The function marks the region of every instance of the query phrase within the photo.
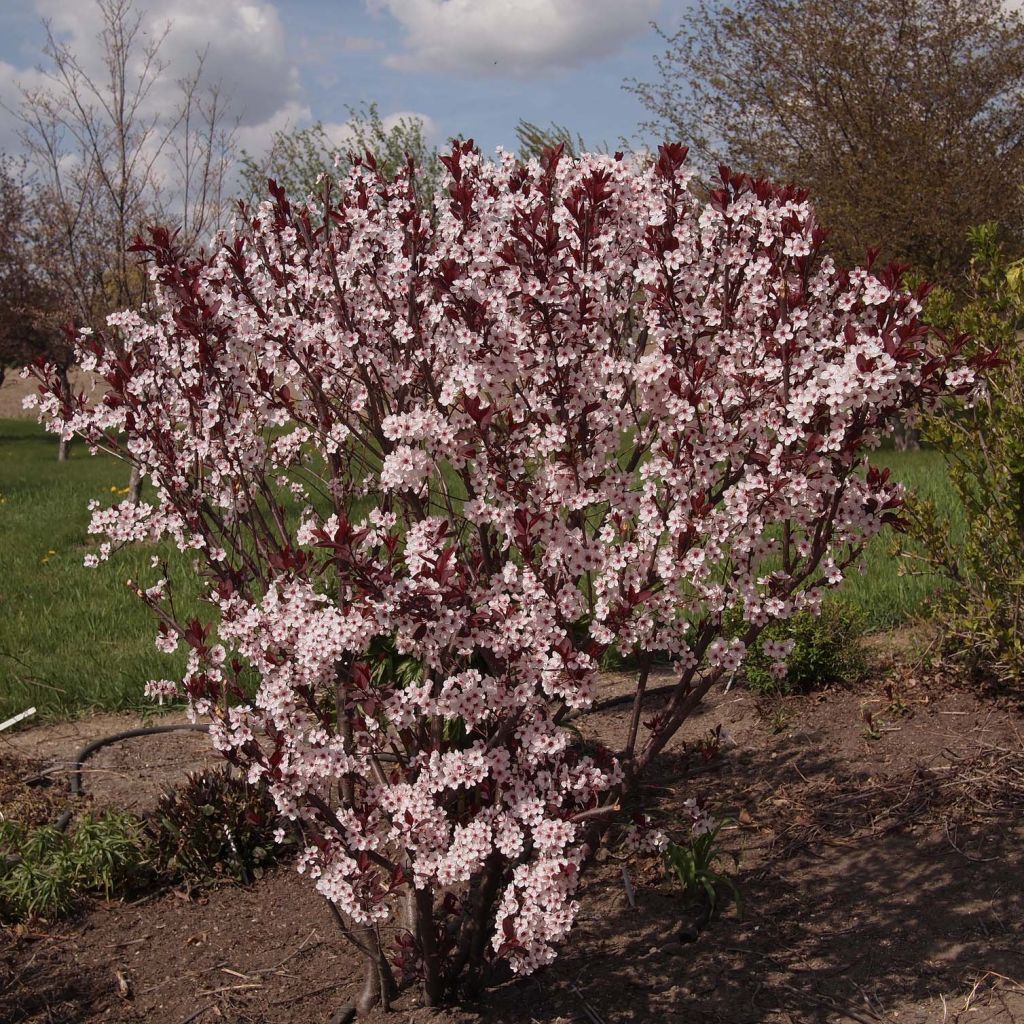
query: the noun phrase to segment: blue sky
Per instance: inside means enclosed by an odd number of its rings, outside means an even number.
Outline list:
[[[280,0],[165,0],[157,6],[138,0],[148,30],[172,23],[160,54],[169,62],[165,76],[171,81],[189,66],[197,50],[206,49],[208,74],[222,83],[239,119],[238,142],[252,152],[260,151],[276,128],[322,120],[343,134],[346,104],[376,100],[383,115],[416,114],[423,117],[432,141],[442,143],[451,133],[472,136],[486,150],[515,144],[513,129],[520,116],[544,124],[554,120],[582,133],[588,144],[617,146],[621,137],[634,137],[643,112],[637,98],[621,88],[626,77],[652,78],[660,40],[648,24],[653,19],[670,31],[688,11],[691,0]],[[0,5],[0,102],[15,105],[19,87],[36,85],[43,34],[39,19],[49,17],[57,35],[94,66],[99,56],[95,39],[100,23],[93,0],[8,0]],[[13,118],[0,109],[0,147],[18,149]]]

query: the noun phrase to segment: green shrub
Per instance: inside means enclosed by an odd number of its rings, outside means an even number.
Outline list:
[[[905,571],[943,577],[949,584],[936,602],[935,612],[942,627],[942,652],[947,660],[967,669],[973,676],[1019,687],[1024,678],[1024,451],[1024,347],[1019,336],[1024,323],[1024,278],[1021,263],[1011,263],[992,224],[972,231],[974,251],[965,299],[940,291],[932,300],[927,314],[934,324],[954,334],[970,334],[972,348],[998,349],[1001,361],[988,375],[989,395],[971,408],[944,406],[924,422],[921,436],[940,450],[948,462],[950,479],[963,507],[964,531],[955,530],[948,512],[919,497],[909,503],[909,531],[902,550]]]
[[[247,884],[257,879],[281,855],[282,845],[275,842],[274,833],[282,824],[265,783],[250,784],[226,766],[189,774],[184,784],[163,794],[148,822],[148,830],[162,868],[173,880],[196,886],[228,879]]]
[[[150,856],[140,820],[132,815],[111,813],[99,818],[85,818],[67,833],[50,826],[28,826],[0,819],[0,922],[10,924],[29,919],[51,919],[67,914],[87,895],[112,895],[137,888],[150,878]]]
[[[747,685],[755,692],[771,694],[805,692],[829,683],[851,683],[862,677],[865,667],[864,656],[859,642],[864,632],[864,622],[860,613],[838,600],[825,603],[819,617],[803,611],[788,620],[772,624],[762,632],[746,659],[743,670]],[[766,641],[793,641],[793,650],[787,659],[788,673],[783,680],[776,679],[771,672],[771,660],[763,653]],[[735,633],[743,632],[738,621]]]

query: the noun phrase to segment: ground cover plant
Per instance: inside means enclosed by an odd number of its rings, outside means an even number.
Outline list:
[[[747,650],[767,624],[819,606],[885,524],[897,523],[902,490],[867,458],[905,411],[973,390],[986,353],[961,358],[962,341],[933,334],[919,317],[925,290],[903,291],[898,267],[840,270],[821,252],[826,236],[803,192],[725,171],[705,202],[693,196],[683,147],[666,144],[652,161],[603,156],[486,161],[466,142],[447,155],[448,184],[427,220],[409,177],[386,178],[367,159],[339,187],[326,180],[320,209],[293,206],[277,187],[211,255],[182,254],[166,230],[137,246],[150,259],[158,305],[112,317],[109,334],[81,338],[82,365],[106,379],[102,402],[68,394],[57,375],[40,367],[43,415],[61,432],[132,458],[152,484],[152,501],[95,508],[91,528],[107,538],[87,564],[101,564],[121,545],[169,538],[204,567],[210,608],[188,620],[173,605],[173,581],[148,575],[135,588],[158,617],[162,649],[189,648],[184,678],[151,682],[151,695],[187,694],[194,714],[209,717],[214,744],[253,780],[265,778],[281,812],[302,822],[307,846],[300,860],[368,965],[360,1010],[388,1001],[396,984],[416,982],[431,1005],[478,986],[496,961],[525,974],[552,960],[578,909],[572,895],[622,805],[706,693],[741,667]],[[650,705],[641,668],[623,748],[585,753],[562,725],[593,703],[598,661],[610,649],[645,660],[666,652],[676,673],[667,703]],[[665,837],[634,821],[633,843],[659,847]],[[748,629],[727,639],[725,617],[739,608]],[[303,509],[296,522],[279,496],[283,487]],[[246,699],[246,674],[259,677],[255,699]]]
[[[146,833],[152,844],[155,856],[170,879],[192,887],[231,879],[247,885],[260,877],[287,850],[283,843],[275,840],[275,832],[289,824],[280,818],[263,779],[252,784],[226,765],[219,768],[193,772],[179,785],[162,794],[153,812],[148,816]]]
[[[133,815],[110,813],[101,816],[84,818],[68,832],[53,825],[27,825],[0,818],[0,922],[10,924],[29,919],[53,919],[67,913],[88,895],[124,895],[148,881],[148,851],[142,835],[142,822]]]

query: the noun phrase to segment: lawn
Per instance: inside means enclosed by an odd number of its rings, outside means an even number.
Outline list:
[[[148,707],[141,690],[149,678],[176,678],[183,669],[183,655],[168,658],[154,649],[155,628],[149,612],[124,586],[125,579],[152,580],[151,549],[135,548],[121,552],[97,569],[85,570],[81,561],[95,541],[86,534],[90,498],[111,501],[127,481],[126,467],[110,457],[92,457],[78,444],[65,465],[55,462],[56,441],[31,420],[7,419],[0,426],[0,720],[34,704],[41,718],[69,717],[94,709],[113,710]],[[936,584],[920,577],[898,577],[896,560],[890,555],[891,537],[877,539],[868,553],[866,575],[851,575],[842,598],[863,611],[869,630],[891,628],[917,611]],[[891,467],[897,477],[948,509],[956,504],[939,454],[927,452],[882,452],[877,459]],[[188,558],[167,547],[166,554],[177,594],[196,605],[197,583]]]
[[[152,580],[151,549],[124,550],[96,569],[84,569],[82,558],[97,542],[86,534],[89,499],[115,500],[112,490],[125,487],[129,475],[123,464],[108,456],[91,457],[81,444],[74,445],[68,463],[56,463],[56,439],[28,419],[0,419],[0,719],[36,705],[40,719],[78,715],[92,708],[112,710],[150,706],[142,694],[142,686],[149,678],[174,678],[183,672],[184,657],[163,655],[154,648],[155,625],[149,612],[124,584],[127,579]],[[169,548],[167,552],[173,578],[188,587],[193,574],[186,558]]]
[[[868,631],[875,631],[892,628],[922,610],[929,597],[933,596],[941,585],[937,578],[919,575],[899,576],[900,564],[894,553],[895,537],[890,531],[873,541],[866,555],[866,573],[862,575],[851,571],[842,588],[841,599],[862,612]],[[871,460],[892,469],[893,476],[922,497],[931,501],[948,516],[954,534],[962,533],[964,525],[958,499],[950,483],[942,455],[935,450],[901,451],[884,450],[875,454]]]

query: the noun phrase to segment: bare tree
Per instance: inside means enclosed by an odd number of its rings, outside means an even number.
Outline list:
[[[880,246],[887,257],[908,261],[932,277],[950,283],[969,262],[967,229],[982,222],[998,221],[1011,239],[1024,237],[1024,198],[1017,186],[1024,181],[1024,21],[997,0],[702,0],[672,34],[659,29],[666,45],[655,81],[626,83],[650,111],[644,129],[687,142],[707,170],[719,162],[811,187],[824,220],[835,230],[830,243],[843,260],[861,260],[867,246]]]
[[[204,76],[206,57],[204,53],[197,56],[196,63],[191,73],[177,82],[180,95],[176,128],[169,137],[171,162],[174,172],[170,191],[158,187],[159,197],[158,207],[165,222],[179,222],[181,243],[188,249],[203,244],[221,225],[232,198],[226,191],[227,178],[235,157],[234,131],[237,123],[219,83],[207,83]]]
[[[24,162],[5,156],[0,159],[0,385],[7,369],[19,368],[42,357],[58,367],[58,372],[65,384],[73,358],[71,341],[61,328],[56,298],[48,286],[35,258],[38,233],[33,192]],[[61,440],[57,458],[62,461],[67,457],[69,443]]]
[[[161,222],[177,226],[182,246],[192,247],[214,232],[224,213],[226,176],[233,157],[233,130],[227,124],[225,102],[218,85],[208,86],[204,77],[205,54],[198,54],[189,73],[171,83],[161,50],[171,26],[152,34],[144,30],[143,15],[132,0],[94,0],[99,23],[99,64],[95,68],[56,36],[51,24],[46,21],[44,84],[22,92],[20,108],[21,137],[36,178],[41,230],[37,243],[37,260],[68,318],[86,326],[101,327],[110,311],[142,304],[148,297],[148,279],[128,250],[133,239],[148,223]],[[169,85],[177,101],[165,103]],[[138,494],[139,482],[133,476],[133,494]]]

